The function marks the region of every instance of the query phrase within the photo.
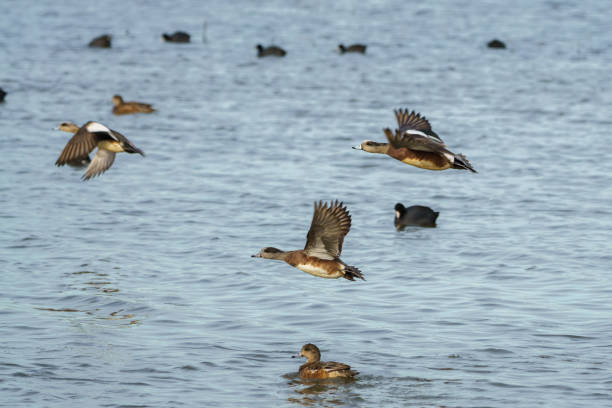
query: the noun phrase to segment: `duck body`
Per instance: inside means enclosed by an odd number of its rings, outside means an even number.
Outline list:
[[[272,247],[266,247],[251,257],[280,260],[302,271],[321,278],[333,279],[342,277],[352,281],[356,278],[364,280],[361,272],[358,268],[345,264],[339,257],[342,247],[344,237],[350,230],[351,218],[346,208],[341,202],[336,201],[331,203],[315,202],[312,222],[307,237],[307,241],[304,250],[285,251]]]
[[[367,46],[363,44],[353,44],[347,47],[346,47],[342,44],[338,44],[338,49],[341,54],[348,53],[358,53],[365,54]]]
[[[190,36],[188,33],[181,31],[176,31],[175,33],[169,34],[166,33],[162,34],[162,38],[165,42],[182,43],[189,43],[190,41]]]
[[[463,154],[456,154],[447,149],[443,141],[432,129],[427,119],[418,113],[402,109],[394,111],[399,127],[394,133],[388,128],[382,129],[388,142],[382,143],[365,140],[359,145],[352,148],[368,152],[385,154],[406,164],[429,170],[445,170],[449,168],[467,170],[477,173]]]
[[[504,49],[506,48],[506,44],[500,40],[496,39],[493,39],[487,43],[488,48]]]
[[[114,106],[112,111],[114,115],[119,115],[141,113],[151,113],[156,111],[150,104],[138,102],[134,102],[130,101],[126,102],[123,99],[120,95],[114,95],[112,99]]]
[[[283,57],[286,55],[286,51],[280,47],[273,45],[266,47],[264,47],[260,44],[256,44],[256,48],[258,52],[256,57],[265,57],[270,56]]]
[[[105,34],[95,38],[89,42],[88,46],[94,48],[111,48],[111,45],[112,39],[111,35]]]
[[[429,207],[418,205],[411,206],[406,208],[401,203],[397,203],[395,207],[395,214],[394,225],[398,231],[407,226],[431,227],[430,228],[436,227],[436,222],[439,212],[435,212]]]
[[[300,366],[299,371],[300,378],[307,379],[321,379],[344,378],[352,378],[359,373],[351,369],[350,366],[346,364],[332,361],[326,362],[321,362],[320,359],[321,358],[319,349],[313,344],[305,344],[298,355],[307,359],[306,363]]]
[[[78,129],[78,130],[65,146],[56,162],[56,166],[62,166],[87,155],[97,147],[97,152],[89,164],[82,178],[84,181],[103,173],[114,164],[115,155],[120,152],[145,154],[130,142],[127,138],[117,131],[112,130],[100,123],[96,122],[90,121]]]

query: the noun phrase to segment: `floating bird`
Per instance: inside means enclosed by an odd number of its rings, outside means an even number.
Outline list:
[[[282,57],[286,55],[286,51],[283,49],[277,46],[273,45],[266,47],[264,47],[260,44],[256,44],[256,48],[258,51],[257,56],[260,57],[273,56]]]
[[[87,168],[82,178],[84,180],[88,180],[93,177],[103,173],[112,166],[115,158],[115,154],[120,152],[145,154],[141,150],[137,148],[124,136],[118,132],[110,129],[103,125],[97,122],[90,121],[81,127],[67,143],[56,162],[56,166],[62,166],[75,159],[89,154],[93,149],[97,147],[97,151],[93,159]]]
[[[349,231],[351,224],[351,217],[343,203],[336,200],[330,204],[321,202],[314,204],[314,213],[310,229],[307,235],[307,241],[304,250],[284,251],[271,247],[266,247],[252,257],[281,260],[307,273],[324,278],[336,278],[343,277],[351,281],[357,278],[364,280],[360,270],[353,266],[347,265],[339,259],[344,238]]]
[[[111,48],[111,42],[112,38],[111,35],[105,34],[91,40],[89,44],[88,45],[89,47],[100,48]]]
[[[70,160],[66,161],[66,164],[72,167],[79,168],[85,167],[92,161],[87,153],[81,156],[77,156]],[[79,129],[79,126],[71,122],[63,122],[58,126],[58,130],[59,130],[73,134],[77,133]]]
[[[349,365],[332,361],[328,362],[320,362],[321,354],[317,346],[309,343],[304,345],[298,355],[293,357],[304,357],[307,359],[306,363],[300,366],[299,371],[299,376],[304,379],[318,379],[341,378],[352,378],[359,373],[351,369]]]
[[[348,52],[349,53],[360,53],[365,54],[367,46],[362,44],[354,44],[347,47],[346,48],[343,44],[339,44],[338,47],[340,53],[343,54]]]
[[[434,212],[431,208],[424,206],[416,205],[405,208],[403,204],[397,203],[395,206],[395,217],[394,222],[395,226],[398,231],[402,230],[406,226],[436,227],[436,220],[440,212]]]
[[[143,113],[151,113],[156,110],[149,104],[137,102],[124,102],[122,97],[119,95],[115,95],[111,98],[114,105],[112,112],[116,115],[128,114]]]
[[[167,42],[180,43],[189,43],[190,41],[190,36],[188,33],[181,31],[177,31],[172,34],[168,34],[166,33],[162,34],[162,39]]]
[[[359,145],[352,148],[368,152],[386,154],[404,163],[428,170],[443,170],[451,168],[458,169],[465,169],[476,172],[463,154],[455,154],[448,150],[442,140],[432,129],[427,119],[418,113],[401,110],[394,111],[399,127],[394,133],[388,128],[383,129],[389,143],[381,143],[365,140]]]
[[[1,87],[0,89],[0,102],[3,102],[5,97],[7,94]]]
[[[501,49],[505,49],[506,47],[505,43],[497,39],[494,39],[487,43],[488,48],[494,48]]]

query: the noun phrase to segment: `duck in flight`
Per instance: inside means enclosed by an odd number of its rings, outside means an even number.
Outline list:
[[[92,177],[99,175],[103,173],[112,166],[115,158],[115,154],[120,152],[133,153],[138,153],[144,156],[143,151],[134,146],[127,138],[120,133],[110,129],[102,124],[97,122],[89,121],[77,130],[73,137],[67,143],[56,162],[56,166],[62,166],[69,163],[73,160],[87,156],[97,147],[97,151],[82,177],[82,180],[88,180]]]
[[[252,257],[281,260],[305,272],[319,277],[333,279],[341,277],[352,281],[356,278],[364,279],[360,270],[353,266],[349,266],[339,259],[344,238],[349,231],[351,224],[351,217],[343,203],[336,200],[328,204],[321,201],[314,204],[314,213],[310,229],[307,235],[307,241],[304,250],[284,251],[271,247],[266,247]]]
[[[359,373],[353,370],[352,371],[349,365],[337,362],[321,362],[321,353],[317,346],[309,343],[302,347],[299,355],[293,357],[304,357],[308,360],[299,369],[299,376],[304,379],[317,379],[340,378],[351,378]]]
[[[449,168],[467,170],[477,173],[463,154],[456,154],[448,150],[442,140],[431,128],[429,121],[418,113],[400,109],[394,111],[399,128],[393,132],[388,128],[382,129],[389,143],[381,143],[367,140],[352,148],[372,153],[386,154],[404,163],[428,170],[445,170]]]

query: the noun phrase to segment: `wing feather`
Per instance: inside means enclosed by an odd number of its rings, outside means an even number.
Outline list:
[[[442,143],[442,139],[433,131],[429,122],[425,117],[414,111],[409,112],[407,109],[397,109],[399,110],[394,110],[394,112],[398,125],[400,133],[403,133],[410,130],[415,130],[421,132],[438,140]]]
[[[98,149],[94,157],[83,175],[82,180],[87,180],[103,173],[112,166],[115,158],[115,153],[107,150],[102,149]]]
[[[321,201],[314,204],[314,210],[313,217],[310,229],[307,235],[307,241],[304,250],[307,255],[329,260],[336,259],[341,253],[344,238],[350,229],[351,223],[351,218],[349,213],[343,203],[336,200],[328,204]]]
[[[97,140],[96,136],[89,132],[83,125],[67,143],[56,162],[56,166],[62,166],[73,160],[79,159],[89,155],[90,152],[95,148]]]

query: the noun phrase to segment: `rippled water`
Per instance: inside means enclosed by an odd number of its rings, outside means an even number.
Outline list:
[[[2,166],[0,170],[0,289],[0,404],[9,407],[54,406],[385,406],[505,406],[605,406],[612,398],[610,280],[612,219],[609,157],[612,49],[609,6],[604,2],[471,2],[410,3],[390,0],[378,2],[233,2],[223,5],[191,1],[150,4],[139,2],[3,2],[0,6],[0,86],[9,93],[0,108]],[[302,248],[316,199],[345,201],[354,220],[345,242],[342,260],[363,270],[366,282],[318,279],[281,263],[249,257],[263,246]],[[453,151],[465,153],[479,173],[457,171],[429,172],[349,148],[364,139],[384,140],[381,128],[394,125],[392,110],[402,106],[422,112]],[[110,172],[88,182],[79,181],[82,171],[52,166],[69,135],[52,129],[65,120],[98,120],[124,134],[148,155],[119,155]],[[356,381],[345,383],[306,383],[295,378],[300,361],[290,358],[307,341],[319,345],[325,359],[347,362],[361,373]],[[394,203],[427,205],[440,212],[437,229],[393,230]],[[151,115],[116,117],[110,113],[112,94],[153,103],[159,111]],[[256,59],[254,45],[259,42],[280,44],[289,51],[284,59]],[[162,44],[159,34],[180,29],[192,33],[191,45]],[[338,43],[367,42],[367,55],[338,55],[333,51]],[[87,49],[89,39],[107,32],[115,36],[112,50]],[[508,50],[488,50],[484,44],[496,36],[508,43]],[[205,21],[207,43],[201,40]]]

